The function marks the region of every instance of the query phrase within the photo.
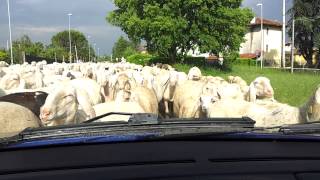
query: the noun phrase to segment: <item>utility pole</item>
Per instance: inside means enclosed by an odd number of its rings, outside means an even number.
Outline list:
[[[7,39],[7,51],[9,51],[10,50],[9,45],[9,41]]]
[[[76,57],[77,63],[79,59],[78,58],[77,48],[75,44],[75,49]]]
[[[286,28],[286,14],[285,9],[286,11],[286,6],[285,1],[287,0],[283,0],[283,8],[282,13],[283,19],[282,34],[282,54],[281,56],[282,66],[284,69],[286,65],[285,52],[285,37],[286,33],[285,35],[286,31],[285,32]]]
[[[92,44],[94,45],[94,60],[92,61],[95,61],[96,57],[96,43]]]
[[[91,57],[90,46],[90,36],[88,36],[88,43],[89,55],[88,62],[91,62],[91,58],[90,55]]]
[[[260,21],[261,25],[261,48],[260,52],[261,50],[260,55],[260,66],[262,70],[263,68],[264,52],[264,36],[263,21],[263,4],[261,3],[256,5],[259,6],[260,6],[261,10],[261,23]]]
[[[291,52],[291,73],[293,73],[294,69],[294,58],[295,42],[295,21],[293,16],[292,25],[292,37]]]
[[[12,43],[12,39],[11,24],[11,19],[10,8],[10,4],[9,0],[7,0],[8,17],[9,27],[9,31],[10,45],[10,52],[11,62],[11,66],[13,63],[13,56]]]
[[[55,62],[57,62],[56,52],[54,53],[55,57]]]
[[[69,49],[70,47],[69,52],[69,62],[72,63],[72,51],[71,36],[71,18],[72,14],[70,13],[68,14],[69,20]]]

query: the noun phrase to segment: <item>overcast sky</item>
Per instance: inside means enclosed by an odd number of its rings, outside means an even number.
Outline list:
[[[105,19],[107,13],[115,8],[111,0],[11,0],[11,8],[12,36],[14,40],[24,34],[28,35],[35,41],[40,41],[48,44],[53,34],[68,28],[68,17],[67,15],[70,11],[73,15],[71,20],[72,28],[91,36],[91,41],[97,44],[103,54],[109,54],[115,41],[116,41],[118,37],[125,34],[120,29],[107,23]],[[264,17],[275,20],[281,21],[282,11],[282,0],[244,0],[243,6],[251,8],[260,17],[260,9],[255,5],[258,3],[263,2],[264,6]],[[0,47],[6,47],[7,40],[9,39],[8,26],[7,7],[6,0],[0,0]],[[292,0],[286,0],[289,9]]]

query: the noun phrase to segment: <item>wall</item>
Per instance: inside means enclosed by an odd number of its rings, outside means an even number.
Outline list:
[[[280,65],[281,57],[281,41],[282,35],[281,28],[272,27],[268,26],[264,26],[263,32],[264,34],[264,46],[263,50],[265,54],[266,59],[271,60],[276,62],[273,64],[277,66]],[[240,50],[240,54],[249,53],[255,54],[260,51],[261,47],[261,30],[260,26],[252,26],[250,32],[245,35],[245,38],[246,42],[242,43],[241,46]]]

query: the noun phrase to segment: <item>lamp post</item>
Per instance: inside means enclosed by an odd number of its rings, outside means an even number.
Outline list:
[[[13,56],[12,43],[12,39],[11,24],[11,19],[10,8],[10,4],[9,0],[7,0],[8,17],[9,27],[9,31],[10,45],[10,51],[11,65],[13,64]]]
[[[72,50],[71,35],[71,18],[72,14],[70,13],[68,14],[69,20],[69,49],[70,47],[69,52],[69,62],[72,63]]]
[[[282,35],[282,53],[281,57],[282,63],[283,68],[285,68],[286,64],[285,53],[285,37],[286,33],[285,35],[286,31],[286,14],[285,10],[286,12],[285,6],[286,8],[285,0],[283,0],[283,8],[282,12],[283,18]]]
[[[260,62],[261,69],[263,68],[264,52],[264,37],[263,22],[263,5],[264,4],[260,3],[256,5],[259,6],[260,6],[261,10],[261,43]]]
[[[293,73],[294,69],[294,57],[295,41],[295,20],[293,16],[292,25],[292,37],[291,52],[291,73]]]
[[[91,38],[88,34],[87,39],[88,37],[88,43],[89,55],[89,59],[88,57],[89,62],[91,62],[91,58],[90,55],[91,57],[90,46],[90,38]]]
[[[92,44],[94,45],[94,61],[96,58],[96,53],[95,55],[96,51],[96,43]]]

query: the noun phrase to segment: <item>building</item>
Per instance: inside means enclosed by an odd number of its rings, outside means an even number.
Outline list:
[[[265,19],[263,19],[263,31],[264,37],[263,48],[265,64],[266,65],[280,66],[281,62],[281,53],[282,31],[282,24],[276,21]],[[250,23],[248,32],[245,36],[245,42],[241,44],[240,53],[240,57],[244,57],[253,58],[259,57],[261,52],[261,18],[254,17]]]

